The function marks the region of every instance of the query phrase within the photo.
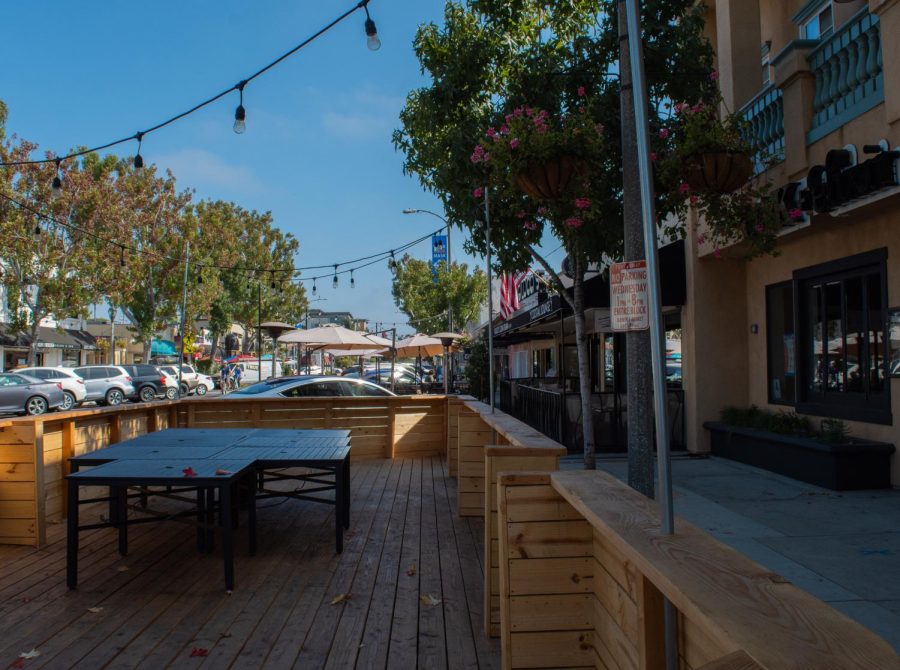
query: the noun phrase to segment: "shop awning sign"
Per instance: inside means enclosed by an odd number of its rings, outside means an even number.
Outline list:
[[[618,332],[637,331],[649,329],[649,311],[648,278],[645,260],[613,263],[610,268],[610,318],[612,330]]]

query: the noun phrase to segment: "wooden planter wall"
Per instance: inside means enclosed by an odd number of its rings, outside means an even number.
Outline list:
[[[885,641],[830,607],[684,521],[676,520],[676,535],[660,536],[657,505],[603,472],[567,471],[554,473],[512,473],[499,476],[501,645],[504,668],[665,668],[663,595],[673,603],[678,612],[677,641],[681,667],[690,670],[752,670],[756,668],[900,668],[898,657]]]
[[[350,428],[353,458],[445,455],[448,438],[447,400],[439,395],[385,398],[273,399],[248,400],[210,399],[143,403],[0,421],[0,544],[43,545],[47,524],[61,521],[65,515],[64,477],[69,457],[86,453],[146,433],[171,427]]]

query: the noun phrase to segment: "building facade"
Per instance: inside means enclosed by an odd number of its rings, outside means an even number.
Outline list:
[[[687,444],[691,450],[708,451],[711,438],[703,423],[716,420],[725,406],[793,411],[817,425],[823,419],[840,419],[854,436],[900,445],[896,422],[900,416],[900,156],[895,149],[900,142],[900,3],[895,0],[709,0],[707,31],[716,50],[719,81],[726,106],[744,113],[754,133],[779,160],[765,175],[779,191],[784,207],[804,209],[804,220],[786,225],[779,234],[776,254],[744,261],[739,247],[723,250],[720,258],[699,241],[702,222],[688,230],[686,272],[688,300],[682,313]],[[892,457],[891,482],[900,486],[900,459]]]

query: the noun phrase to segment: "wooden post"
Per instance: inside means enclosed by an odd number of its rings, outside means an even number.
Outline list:
[[[187,406],[187,427],[190,428],[194,427],[195,421],[195,407],[193,403],[189,403]]]
[[[396,407],[393,401],[389,399],[388,402],[389,406],[388,410],[389,414],[388,429],[387,452],[385,455],[386,458],[394,458],[395,454],[396,436]]]
[[[155,432],[159,430],[158,425],[158,413],[156,407],[151,407],[149,413],[147,417],[147,433]]]
[[[66,483],[65,478],[71,471],[69,459],[74,456],[75,442],[75,421],[73,417],[64,421],[62,425],[62,469],[63,481],[62,485],[64,489],[62,497],[62,514],[64,519],[68,513],[68,497],[65,493]]]
[[[121,441],[121,414],[117,412],[117,413],[111,415],[109,421],[110,432],[109,433],[109,444],[114,444]]]
[[[638,627],[638,650],[639,670],[664,670],[666,666],[664,616],[664,599],[662,594],[646,576],[641,575],[637,581]]]
[[[178,427],[178,402],[174,402],[169,406],[168,415],[168,428],[174,428]]]
[[[46,502],[44,460],[44,425],[42,420],[35,418],[33,426],[34,459],[35,469],[36,534],[37,546],[41,548],[46,542]]]

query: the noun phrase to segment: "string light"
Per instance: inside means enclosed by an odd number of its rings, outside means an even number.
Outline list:
[[[338,264],[334,265],[334,274],[332,284],[333,289],[337,289],[339,284],[338,276],[337,274]]]
[[[353,273],[353,269],[351,269],[350,272],[350,287],[351,289],[355,288],[355,281]]]
[[[313,296],[315,296],[317,292],[316,282],[315,278],[313,278],[312,293]]]
[[[55,160],[56,164],[56,173],[52,181],[51,192],[51,198],[55,200],[60,197],[62,188],[62,182],[60,169],[61,159],[58,158]]]
[[[365,28],[365,32],[367,36],[367,45],[370,51],[376,51],[380,49],[381,43],[377,33],[377,29],[375,23],[371,18],[369,14],[367,4],[365,4],[364,7],[366,15]]]
[[[390,250],[390,257],[388,260],[388,269],[393,272],[395,270],[396,266],[396,261],[394,255],[394,250]]]
[[[243,104],[243,91],[247,81],[242,81],[237,86],[237,90],[239,91],[240,99],[239,105],[235,111],[235,120],[233,125],[233,129],[236,134],[243,134],[246,130],[246,122],[245,124],[246,114]]]
[[[144,166],[144,162],[142,157],[140,153],[141,149],[143,134],[142,132],[138,132],[135,136],[138,142],[137,152],[134,158],[133,165],[135,170],[141,170]]]
[[[367,17],[365,25],[368,47],[376,51],[381,45],[374,23],[369,16],[367,6],[370,0],[360,0],[355,5],[294,47],[241,81],[237,84],[212,96],[188,109],[142,131],[142,136],[157,131],[198,111],[219,100],[235,90],[242,92],[243,86],[252,81],[299,51],[346,19],[361,8],[365,9]],[[98,152],[137,139],[133,134],[98,146],[78,150],[56,159],[58,167],[59,161]],[[11,166],[49,163],[55,159],[36,159],[15,161],[0,162],[0,166]],[[245,127],[245,113],[239,118],[239,113],[243,108],[242,103],[235,112],[235,132],[242,133]],[[239,121],[243,122],[239,129]]]

